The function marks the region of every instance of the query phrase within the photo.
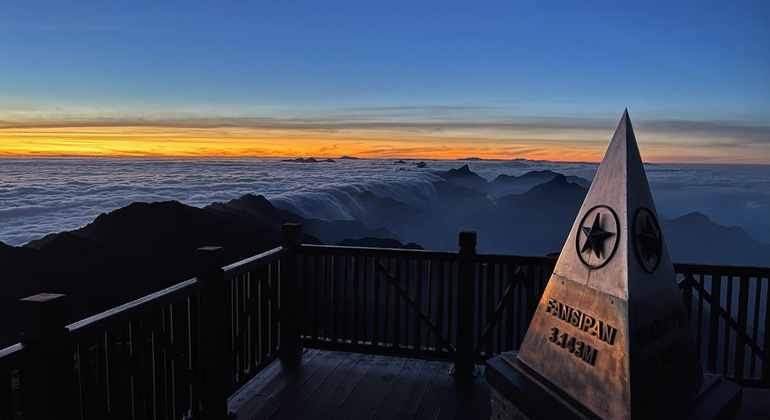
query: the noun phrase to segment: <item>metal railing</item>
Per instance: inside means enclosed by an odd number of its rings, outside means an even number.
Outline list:
[[[476,363],[504,351],[518,348],[555,264],[555,258],[476,254],[474,233],[461,233],[460,252],[442,252],[308,245],[299,244],[299,225],[284,227],[284,246],[222,268],[219,248],[208,248],[197,251],[198,277],[70,325],[63,325],[59,295],[37,295],[20,305],[26,328],[22,342],[0,351],[0,418],[45,418],[53,412],[75,418],[153,418],[218,417],[227,412],[227,397],[280,355],[296,354],[300,346],[454,360],[458,377],[468,374]],[[770,387],[770,310],[770,268],[755,268],[674,264],[705,368],[746,385]]]

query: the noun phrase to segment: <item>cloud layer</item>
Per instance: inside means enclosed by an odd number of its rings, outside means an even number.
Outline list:
[[[561,173],[592,179],[597,164],[517,160],[457,161],[449,160],[430,160],[426,169],[417,168],[412,160],[400,165],[385,159],[339,160],[334,163],[305,164],[285,162],[272,158],[2,158],[0,166],[0,241],[13,245],[19,245],[47,234],[84,226],[101,213],[111,211],[136,201],[144,202],[174,200],[197,206],[226,201],[248,193],[265,195],[277,205],[308,217],[328,219],[349,219],[357,210],[351,193],[365,190],[421,207],[436,194],[431,183],[439,178],[436,173],[469,163],[473,171],[490,180],[500,174],[519,175],[532,170],[550,169]],[[719,224],[743,226],[757,239],[770,243],[770,165],[648,165],[647,172],[658,210],[663,218],[674,218],[695,210],[708,215]]]

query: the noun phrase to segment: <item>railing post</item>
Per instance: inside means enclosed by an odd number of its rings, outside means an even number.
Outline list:
[[[222,269],[224,248],[220,247],[202,247],[195,251],[196,270],[198,279],[205,282],[201,293],[200,338],[201,353],[200,357],[201,381],[201,411],[203,419],[216,419],[227,418],[227,390],[230,384],[228,358],[228,330],[227,315],[229,288]]]
[[[279,309],[280,329],[280,342],[278,350],[278,356],[283,358],[296,356],[302,351],[299,342],[298,313],[300,302],[297,268],[297,251],[301,243],[301,226],[297,224],[283,224],[282,229],[283,240],[282,245],[285,251],[280,281]]]
[[[457,352],[453,372],[456,377],[467,378],[473,376],[475,372],[474,357],[474,321],[475,317],[474,294],[475,277],[474,275],[477,237],[476,232],[464,231],[459,233],[459,257],[457,299]]]
[[[67,295],[42,293],[22,299],[18,303],[24,332],[20,341],[26,348],[26,361],[20,372],[24,419],[51,419],[55,418],[70,419],[75,418],[74,371],[73,350],[66,327],[67,319]]]

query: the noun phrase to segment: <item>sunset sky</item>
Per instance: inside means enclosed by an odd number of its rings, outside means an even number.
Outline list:
[[[599,161],[625,107],[629,109],[644,160],[658,162],[705,162],[770,163],[770,3],[766,1],[539,1],[226,1],[5,1],[0,2],[0,155],[59,154],[142,155],[235,155],[457,158],[470,157]]]

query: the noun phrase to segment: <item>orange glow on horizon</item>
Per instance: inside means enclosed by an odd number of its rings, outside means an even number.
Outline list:
[[[422,130],[403,128],[349,128],[341,129],[250,127],[223,126],[219,127],[125,126],[86,126],[82,127],[28,127],[0,128],[0,156],[80,155],[85,156],[229,157],[248,156],[337,158],[343,155],[372,158],[454,159],[472,157],[488,159],[511,159],[520,158],[534,160],[600,162],[612,133],[586,129],[560,130],[556,129],[504,130],[497,128],[474,129]],[[718,150],[708,151],[696,143],[685,141],[674,143],[656,137],[639,144],[644,160],[652,162],[706,162],[763,163],[760,156],[725,156]]]

